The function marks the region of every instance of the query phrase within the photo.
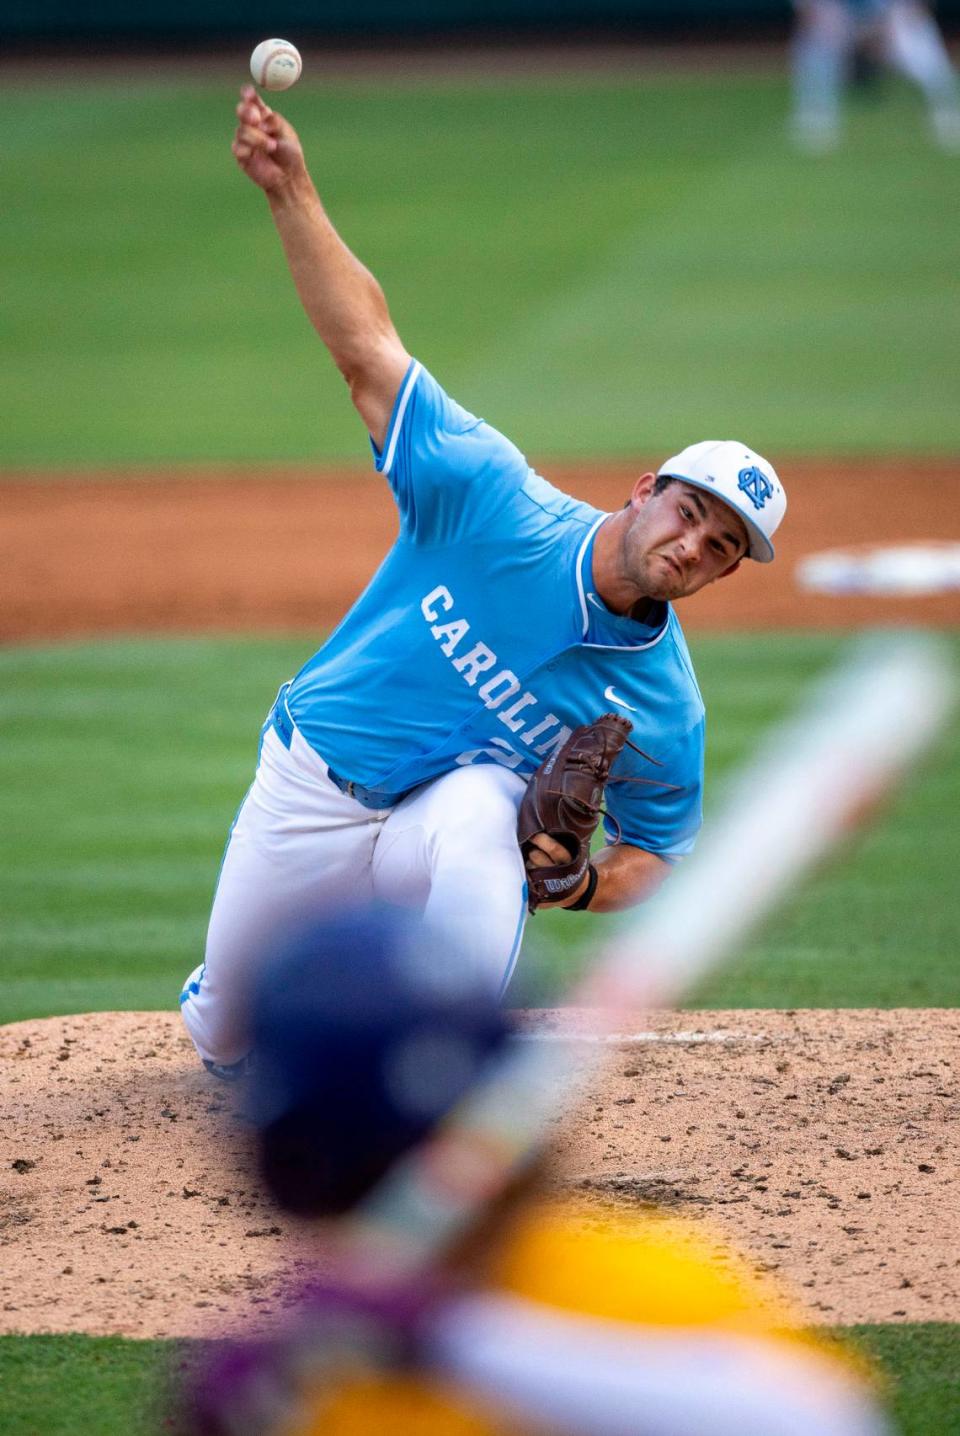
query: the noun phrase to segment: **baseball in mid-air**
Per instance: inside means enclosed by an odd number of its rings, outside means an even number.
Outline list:
[[[289,42],[278,38],[261,41],[252,52],[250,66],[252,77],[257,84],[268,91],[283,91],[292,86],[299,78],[302,70],[302,61],[298,49]]]

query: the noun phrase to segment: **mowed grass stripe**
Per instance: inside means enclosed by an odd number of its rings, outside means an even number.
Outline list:
[[[102,1436],[122,1432],[126,1436],[157,1436],[171,1407],[169,1382],[178,1369],[179,1345],[173,1342],[128,1340],[120,1337],[90,1337],[76,1335],[0,1336],[0,1428],[6,1436]]]
[[[0,1021],[89,1010],[173,1007],[184,975],[198,961],[224,840],[255,766],[259,726],[277,687],[313,650],[313,638],[134,640],[0,651],[0,904],[4,966]],[[958,1001],[954,936],[960,928],[960,897],[952,862],[955,816],[960,806],[960,729],[954,727],[869,833],[829,863],[747,948],[738,961],[691,997],[691,1005],[718,1007],[952,1006]],[[707,814],[721,800],[724,774],[749,756],[765,727],[795,705],[807,682],[840,653],[845,640],[835,635],[749,635],[697,638],[692,646],[709,713],[710,747]],[[511,1000],[520,1005],[544,1002],[568,985],[603,930],[603,920],[542,913],[531,923]],[[745,867],[762,862],[763,853],[744,853]]]
[[[0,1337],[0,1414],[4,1436],[91,1436],[122,1431],[128,1436],[154,1436],[171,1411],[171,1381],[198,1361],[198,1344],[75,1336],[7,1336]],[[959,1436],[960,1422],[960,1326],[932,1323],[897,1326],[860,1326],[829,1332],[876,1364],[889,1385],[890,1407],[901,1436]]]
[[[831,453],[897,450],[904,436],[904,396],[922,372],[928,374],[919,408],[907,423],[926,433],[921,447],[939,446],[956,388],[948,356],[958,337],[956,317],[944,308],[944,272],[923,254],[928,242],[952,246],[947,213],[927,206],[907,242],[889,208],[902,184],[914,190],[903,160],[881,143],[821,166],[785,155],[781,121],[783,95],[775,80],[751,85],[749,106],[718,107],[714,134],[676,182],[661,194],[656,146],[659,130],[624,184],[620,210],[633,218],[629,231],[597,245],[592,264],[532,316],[523,312],[506,336],[495,368],[484,353],[468,387],[490,395],[485,406],[507,428],[523,424],[524,441],[536,451],[588,456],[597,449],[593,430],[599,425],[612,452],[630,454],[653,431],[652,454],[674,447],[677,433],[744,434],[760,450],[815,450],[829,431]],[[877,318],[898,336],[898,345],[864,343]],[[581,413],[585,391],[594,407],[593,421],[585,425]]]
[[[953,357],[960,343],[959,166],[928,144],[918,97],[894,86],[881,103],[853,110],[849,137],[838,153],[815,160],[795,155],[785,140],[786,77],[694,75],[599,80],[408,87],[303,82],[282,104],[303,134],[333,219],[383,283],[403,338],[460,401],[500,425],[525,450],[546,455],[662,455],[705,433],[741,433],[753,445],[779,452],[960,451]],[[235,92],[227,83],[158,85],[128,78],[123,87],[92,79],[82,87],[20,89],[0,102],[4,131],[0,184],[19,198],[0,213],[5,342],[0,360],[0,464],[65,466],[174,460],[336,459],[362,456],[364,440],[341,384],[300,312],[263,200],[236,171],[229,150]]]

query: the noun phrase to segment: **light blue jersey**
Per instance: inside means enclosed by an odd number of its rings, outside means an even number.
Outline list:
[[[627,748],[617,760],[606,792],[608,832],[669,860],[690,851],[701,820],[704,711],[680,625],[669,605],[660,605],[657,623],[650,627],[610,612],[592,589],[592,541],[606,514],[557,490],[530,468],[518,450],[498,432],[454,403],[420,364],[413,362],[401,386],[382,453],[375,450],[377,468],[389,479],[400,513],[400,535],[367,589],[318,653],[303,667],[286,693],[289,710],[302,734],[338,776],[384,795],[384,807],[414,787],[468,763],[499,763],[528,776],[575,727],[611,710],[630,718],[639,754]]]

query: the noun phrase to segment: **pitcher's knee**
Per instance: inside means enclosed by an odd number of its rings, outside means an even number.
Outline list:
[[[518,809],[526,784],[518,775],[497,765],[485,764],[459,768],[438,780],[436,796],[442,804],[442,823],[437,824],[451,832],[466,831],[482,841],[494,841],[505,838],[514,841]]]
[[[192,972],[180,995],[180,1013],[200,1058],[206,1063],[229,1066],[248,1054],[250,1044],[248,1035],[249,1015],[245,1006],[218,999],[212,991],[204,969],[202,964]]]

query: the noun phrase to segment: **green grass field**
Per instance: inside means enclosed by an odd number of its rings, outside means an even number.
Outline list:
[[[848,144],[823,160],[799,159],[785,144],[786,83],[778,76],[683,74],[624,79],[411,87],[303,82],[283,103],[305,140],[334,221],[383,282],[403,338],[454,393],[533,453],[555,457],[664,454],[684,435],[739,432],[774,454],[960,453],[956,355],[960,348],[960,163],[929,148],[917,99],[900,88],[852,110]],[[0,465],[26,467],[363,457],[358,425],[292,294],[261,197],[235,172],[228,150],[234,93],[229,85],[126,81],[9,88],[1,97],[0,191],[16,200],[0,208]],[[223,840],[253,769],[258,725],[278,683],[315,647],[316,635],[279,638],[129,640],[0,650],[0,1021],[85,1010],[168,1008],[199,951]],[[712,1006],[955,1005],[959,895],[952,864],[960,793],[960,734],[955,727],[880,823],[823,872],[692,1002]],[[75,1337],[0,1338],[0,1429],[4,1436],[147,1436],[169,1345]],[[840,638],[799,634],[699,639],[692,645],[711,720],[709,804],[719,802],[723,776],[841,647]],[[960,1434],[957,1326],[859,1327],[854,1337],[890,1374],[899,1429],[907,1436]],[[552,994],[582,963],[591,920],[544,914],[534,922],[512,996],[517,1003]]]
[[[167,1341],[122,1341],[114,1337],[34,1337],[28,1342],[16,1337],[0,1337],[0,1417],[4,1436],[114,1436],[158,1436],[163,1428],[167,1383],[189,1359],[189,1348]],[[899,1327],[852,1327],[837,1336],[882,1368],[894,1387],[893,1412],[902,1436],[956,1436],[960,1431],[960,1341],[956,1326],[932,1323]]]
[[[155,1436],[165,1429],[169,1384],[192,1360],[191,1344],[77,1336],[27,1338],[0,1336],[0,1419],[4,1436]],[[879,1366],[890,1384],[892,1413],[902,1436],[960,1436],[960,1337],[957,1326],[931,1323],[888,1327],[859,1327],[835,1330],[836,1338]]]
[[[404,341],[468,407],[487,416],[529,452],[553,456],[673,453],[678,433],[745,433],[762,452],[958,452],[959,248],[960,163],[929,146],[918,100],[903,90],[853,112],[848,146],[818,161],[795,156],[784,140],[785,86],[781,78],[731,75],[469,86],[299,85],[284,105],[303,135],[331,213],[350,243],[383,281]],[[4,343],[0,359],[0,464],[70,466],[165,460],[258,460],[359,455],[358,426],[296,304],[261,196],[236,172],[229,152],[234,96],[231,86],[129,82],[10,90],[1,99],[0,189],[18,199],[0,211]]]
[[[313,639],[139,640],[0,650],[0,902],[5,979],[0,994],[0,1021],[87,1010],[169,1008],[200,952],[222,844],[253,771],[259,725],[279,683],[310,653]],[[953,843],[960,792],[960,732],[954,730],[898,799],[883,821],[828,868],[749,946],[736,966],[717,977],[692,1001],[713,1006],[953,1006],[957,999],[956,934],[960,927],[960,890],[953,880]],[[805,683],[842,648],[842,637],[794,634],[700,639],[692,646],[715,737],[710,747],[709,802],[719,802],[724,771],[746,757],[762,729],[795,702]],[[569,982],[595,932],[591,919],[544,913],[529,925],[528,955],[519,966],[514,1001],[541,1000]]]

